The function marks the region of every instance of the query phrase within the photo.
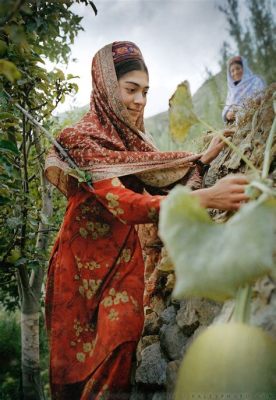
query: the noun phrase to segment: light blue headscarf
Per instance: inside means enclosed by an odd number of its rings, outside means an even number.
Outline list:
[[[237,111],[237,113],[242,110],[242,106],[245,100],[256,95],[256,94],[264,89],[266,85],[263,79],[253,73],[247,65],[247,61],[244,57],[240,57],[243,67],[243,73],[241,81],[236,85],[230,74],[230,61],[233,59],[228,60],[227,74],[228,94],[227,92],[226,104],[222,112],[222,117],[224,122],[226,122],[226,115],[228,111],[233,110]]]

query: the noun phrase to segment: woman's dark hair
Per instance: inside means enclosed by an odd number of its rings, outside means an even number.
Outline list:
[[[115,64],[115,68],[116,74],[118,80],[124,75],[129,72],[137,70],[146,72],[148,76],[148,70],[143,60],[137,59],[128,59]]]
[[[241,66],[243,69],[243,64],[241,60],[234,60],[234,61],[230,63],[229,67],[229,69],[232,65],[237,64]]]

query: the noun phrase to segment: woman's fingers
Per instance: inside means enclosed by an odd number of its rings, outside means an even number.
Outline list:
[[[244,193],[236,193],[232,195],[232,199],[234,199],[231,201],[235,202],[248,201],[249,199],[249,197]]]
[[[236,129],[230,128],[226,129],[223,130],[223,135],[226,137],[232,137],[236,131]]]

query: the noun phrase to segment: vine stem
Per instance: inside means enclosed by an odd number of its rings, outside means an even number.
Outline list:
[[[273,140],[276,133],[276,117],[275,115],[266,144],[264,156],[264,161],[262,173],[262,178],[265,179],[267,178],[269,172],[271,155],[271,151],[273,143]],[[274,93],[273,98],[273,104],[274,112],[276,115],[276,93]]]
[[[251,161],[240,151],[240,149],[229,140],[219,131],[215,129],[205,121],[197,117],[198,121],[202,124],[206,126],[207,128],[211,130],[221,138],[234,152],[240,156],[240,157],[245,163],[253,172],[259,176],[259,172],[255,167]]]
[[[237,292],[237,294],[235,300],[235,307],[233,315],[231,319],[231,323],[232,321],[234,322],[249,323],[250,321],[251,298],[252,291],[251,287],[247,283],[244,287],[240,287]]]

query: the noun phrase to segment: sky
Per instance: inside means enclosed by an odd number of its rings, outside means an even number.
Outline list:
[[[74,98],[67,97],[65,103],[60,106],[56,112],[63,112],[89,103],[91,88],[91,61],[94,54],[102,47],[111,42],[121,40],[127,40],[135,42],[141,49],[149,71],[150,83],[150,89],[148,95],[148,101],[145,111],[145,118],[167,110],[169,99],[174,92],[178,84],[185,80],[189,81],[192,94],[200,87],[207,77],[206,68],[213,73],[219,72],[219,52],[224,39],[229,39],[224,15],[218,9],[217,4],[223,5],[224,0],[93,0],[99,12],[96,17],[91,8],[83,5],[75,4],[72,9],[83,17],[82,24],[84,31],[79,33],[72,47],[71,60],[66,68],[62,66],[62,70],[80,77],[77,81],[79,88],[79,92]]]

